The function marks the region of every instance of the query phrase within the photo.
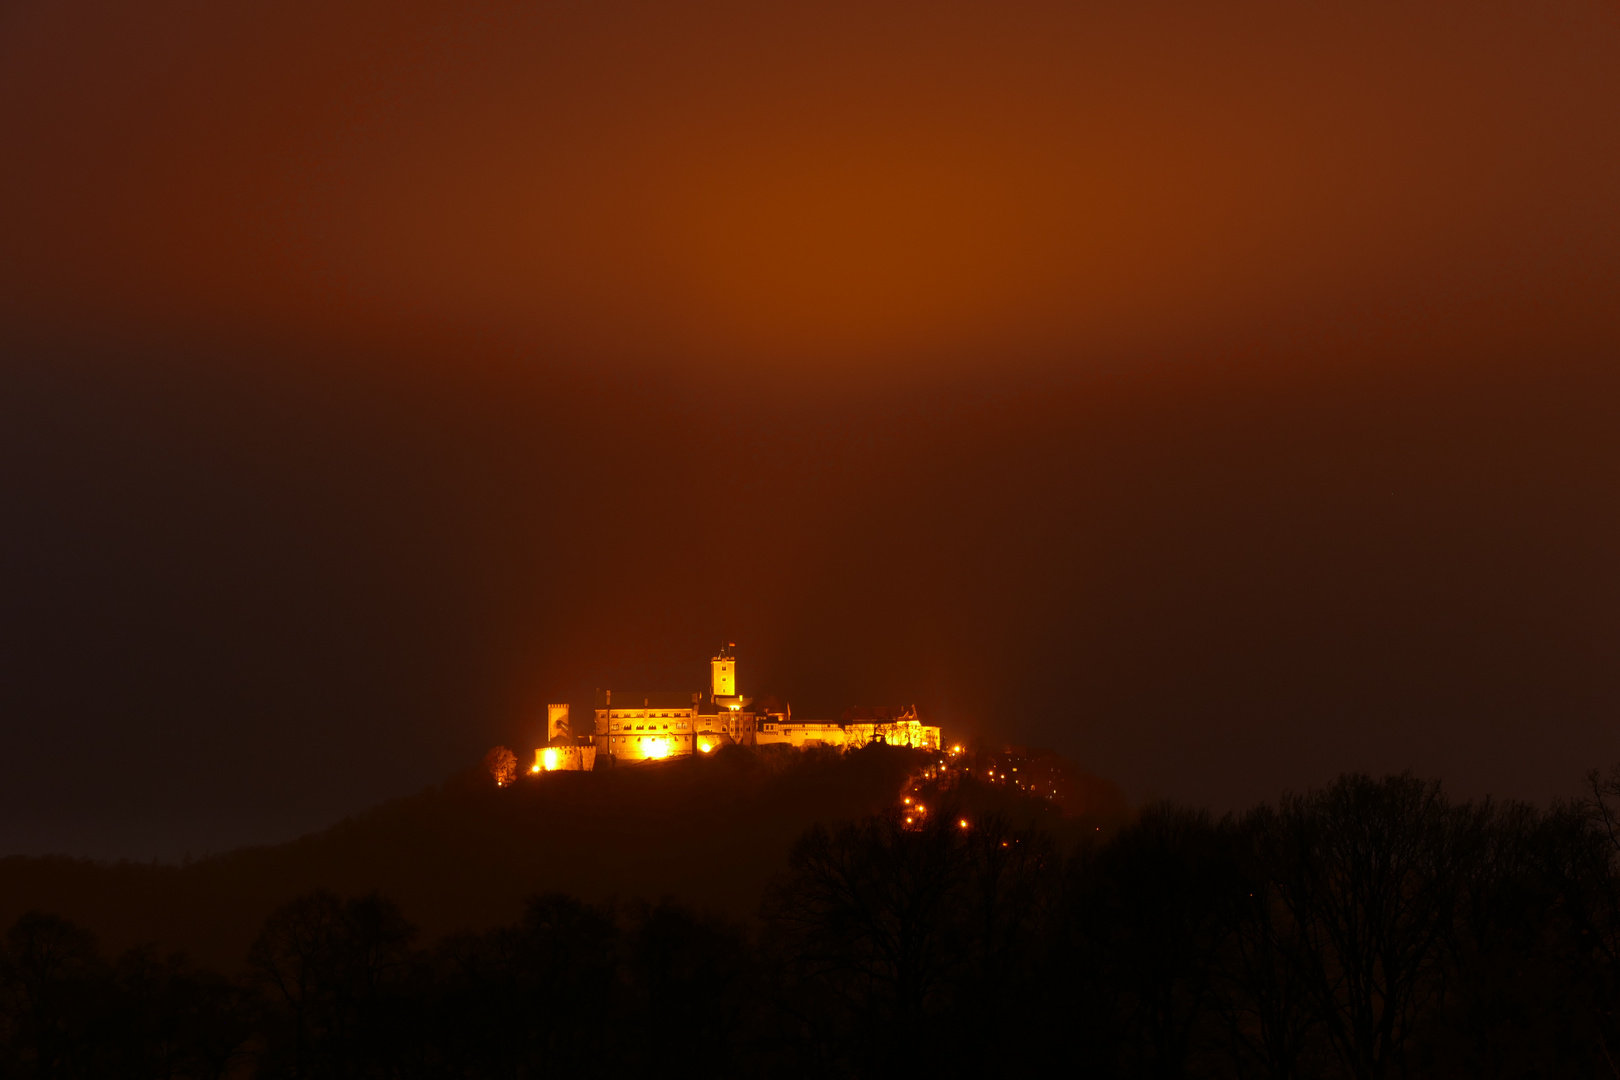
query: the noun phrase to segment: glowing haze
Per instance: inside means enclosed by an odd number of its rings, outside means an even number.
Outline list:
[[[1620,755],[1620,563],[1620,9],[1610,0],[1508,2],[501,3],[17,0],[0,6],[0,433],[0,850],[163,854],[285,836],[472,764],[495,742],[530,753],[550,702],[588,703],[594,686],[695,688],[716,642],[737,640],[745,692],[777,692],[811,720],[855,704],[917,704],[947,735],[1055,746],[1128,789],[1232,806],[1353,769],[1423,769],[1470,793],[1554,796]]]
[[[0,127],[13,165],[2,174],[5,293],[16,310],[194,328],[208,320],[399,336],[437,325],[622,358],[718,360],[817,367],[1082,355],[1253,339],[1258,326],[1377,321],[1470,340],[1610,332],[1619,237],[1614,190],[1620,179],[1620,17],[1611,3],[1157,4],[280,4],[28,3],[9,5],[0,34]]]

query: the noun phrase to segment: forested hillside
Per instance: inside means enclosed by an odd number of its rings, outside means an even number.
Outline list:
[[[862,817],[892,805],[917,764],[915,753],[895,748],[874,747],[849,755],[737,750],[710,758],[595,772],[522,775],[513,787],[497,790],[484,773],[474,769],[437,788],[395,801],[288,844],[239,850],[178,866],[17,857],[0,860],[0,925],[8,925],[28,909],[53,912],[89,929],[113,952],[148,942],[228,972],[240,966],[262,921],[278,905],[317,888],[352,896],[376,890],[396,900],[428,937],[515,920],[529,895],[558,890],[596,902],[668,897],[740,918],[754,915],[769,877],[784,866],[792,841],[815,823]],[[1125,807],[1113,785],[1090,777],[1108,806]]]

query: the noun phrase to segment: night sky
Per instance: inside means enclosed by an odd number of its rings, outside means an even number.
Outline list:
[[[915,702],[953,737],[1052,746],[1127,790],[1230,809],[1354,769],[1421,771],[1461,794],[1554,799],[1620,758],[1620,12],[1614,1],[1239,3],[211,3],[18,0],[0,15],[0,852],[165,858],[287,838],[471,766],[495,742],[531,752],[551,699],[587,704],[593,687],[700,688],[714,646],[737,641],[742,689],[790,698],[797,716],[833,719],[846,705]]]

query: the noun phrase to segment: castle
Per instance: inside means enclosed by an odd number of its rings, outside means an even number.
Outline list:
[[[874,742],[936,750],[940,749],[940,728],[921,723],[915,706],[847,709],[840,721],[797,721],[789,704],[775,697],[754,698],[737,694],[736,662],[729,645],[711,660],[711,684],[709,693],[596,691],[593,734],[588,737],[572,733],[568,704],[548,705],[548,745],[537,749],[533,771],[591,770],[600,759],[613,764],[629,764],[711,753],[725,745],[857,748]]]

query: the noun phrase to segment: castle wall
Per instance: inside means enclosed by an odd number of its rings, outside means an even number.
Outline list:
[[[937,750],[940,746],[939,728],[910,720],[891,723],[864,723],[842,724],[827,722],[804,722],[794,721],[761,723],[755,736],[757,745],[789,745],[801,749],[820,746],[857,749],[881,738],[886,744]]]
[[[801,749],[819,746],[830,746],[842,749],[862,744],[851,742],[844,727],[836,723],[804,722],[772,718],[759,724],[755,737],[756,745],[788,745]]]
[[[667,759],[712,752],[725,745],[786,745],[801,749],[816,747],[855,749],[878,740],[893,745],[937,750],[940,746],[939,728],[920,723],[915,707],[852,708],[844,713],[843,722],[793,720],[788,704],[773,697],[757,699],[735,694],[735,661],[725,652],[712,660],[712,692],[706,699],[699,693],[597,691],[593,742],[597,752],[609,754],[615,762],[630,763]]]
[[[580,771],[593,771],[598,749],[594,746],[572,746],[541,747],[536,750],[536,760],[532,772]]]
[[[621,762],[638,762],[690,755],[693,751],[696,709],[689,707],[683,709],[651,706],[640,708],[600,708],[596,710],[596,746]]]

